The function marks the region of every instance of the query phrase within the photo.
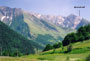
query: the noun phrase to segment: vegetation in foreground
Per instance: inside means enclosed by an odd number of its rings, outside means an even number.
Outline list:
[[[90,35],[90,31],[88,31],[87,30],[90,26],[89,24],[88,26],[84,26],[78,29],[79,30],[75,33],[68,34],[63,41],[67,43],[63,43],[63,45],[60,43],[55,44],[52,46],[48,44],[44,50],[42,51],[45,51],[38,54],[34,54],[20,57],[2,57],[4,56],[0,57],[0,60],[3,61],[24,61],[22,60],[27,61],[90,61],[90,54],[89,56],[90,50],[90,39],[89,41],[90,37],[89,39]],[[85,36],[86,34],[87,36],[88,37]],[[78,36],[79,35],[81,36]]]
[[[0,57],[0,61],[45,61],[46,60],[46,61],[86,61],[86,59],[90,59],[88,57],[90,57],[89,55],[90,54],[90,40],[85,40],[84,42],[77,42],[77,43],[75,43],[72,45],[73,48],[72,48],[72,51],[68,53],[63,53],[63,51],[67,51],[67,48],[68,46],[65,46],[62,52],[62,48],[55,49],[55,52],[54,49],[45,52],[42,52],[38,54],[32,54],[32,55],[22,56],[22,57]],[[54,51],[54,52],[53,51]],[[53,53],[52,52],[53,52]]]

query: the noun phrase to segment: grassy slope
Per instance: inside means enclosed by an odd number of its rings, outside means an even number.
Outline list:
[[[36,34],[37,35],[37,34],[42,34],[42,35],[49,34],[55,36],[54,34],[58,34],[56,31],[50,30],[47,31],[46,27],[44,27],[40,24],[40,20],[37,19],[37,17],[35,22],[35,19],[33,20],[32,18],[34,17],[27,14],[24,14],[25,15],[25,21],[29,25],[32,34]],[[64,34],[65,33],[64,30],[63,30],[59,28],[57,30],[61,30],[59,31],[63,38]],[[39,23],[36,23],[37,20]],[[62,31],[60,32],[60,31]],[[61,33],[62,32],[62,33]]]
[[[41,24],[40,20],[35,17],[28,14],[29,13],[24,13],[24,20],[28,25],[31,29],[30,29],[32,34],[41,34],[46,35],[44,34],[49,34],[55,37],[56,38],[58,37],[56,36],[61,36],[62,38],[69,32],[73,30],[68,29],[66,30],[60,27],[54,25],[50,23],[47,23],[57,29],[59,31],[55,31],[51,29],[49,29],[48,31],[47,26],[43,26],[43,24]],[[33,20],[33,18],[34,18],[34,19]]]
[[[25,56],[18,58],[14,58],[10,57],[12,58],[8,57],[10,58],[4,57],[6,58],[0,57],[0,60],[4,60],[3,61],[7,60],[11,61],[9,60],[13,61],[12,60],[16,61],[14,60],[21,61],[23,60],[28,61],[46,61],[44,60],[49,61],[66,61],[66,59],[71,59],[69,60],[71,61],[84,61],[86,57],[87,57],[90,52],[90,40],[88,40],[84,42],[80,42],[73,44],[73,50],[69,53],[65,54],[63,53],[59,53],[63,50],[60,48],[56,49],[55,53],[54,54],[50,54],[54,51],[52,50],[38,54]],[[64,47],[64,50],[66,50],[66,47],[68,46]],[[79,48],[79,49],[78,50],[78,48]],[[68,58],[68,57],[69,57],[70,58]]]
[[[44,46],[49,43],[52,42],[50,43],[54,43],[59,40],[63,38],[64,38],[64,37],[68,32],[73,31],[68,29],[66,30],[64,29],[56,26],[52,24],[48,23],[47,24],[53,27],[57,30],[59,31],[56,31],[52,29],[48,29],[48,27],[44,25],[45,24],[40,21],[40,20],[33,16],[25,12],[24,13],[24,21],[28,24],[30,31],[31,35],[35,37],[33,38],[36,38],[36,42],[37,40],[39,44],[40,42],[40,45]],[[37,38],[38,37],[40,38]],[[42,39],[41,40],[41,38],[42,38]]]

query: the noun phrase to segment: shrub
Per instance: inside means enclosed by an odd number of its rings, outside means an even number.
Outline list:
[[[90,53],[86,58],[86,60],[84,61],[90,61]]]
[[[43,51],[47,51],[53,49],[53,48],[54,47],[49,44],[47,44]]]

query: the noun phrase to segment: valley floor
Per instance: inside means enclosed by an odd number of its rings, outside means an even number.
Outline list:
[[[83,53],[79,54],[55,54],[41,55],[33,55],[22,57],[3,57],[5,56],[1,57],[0,56],[0,61],[84,61],[86,56],[88,56],[89,53]]]
[[[90,54],[90,40],[86,40],[88,41],[80,42],[73,44],[73,50],[71,52],[67,53],[62,53],[62,49],[60,48],[56,49],[54,53],[51,53],[54,51],[52,50],[46,52],[43,52],[38,54],[28,55],[29,56],[15,57],[8,57],[2,56],[0,57],[0,61],[85,61],[86,57]],[[63,50],[66,50],[67,46],[63,48],[65,49]]]

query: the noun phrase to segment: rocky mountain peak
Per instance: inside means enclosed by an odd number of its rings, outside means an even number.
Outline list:
[[[0,20],[9,25],[11,25],[11,23],[14,17],[18,16],[22,14],[22,12],[20,8],[12,8],[4,6],[0,6]]]
[[[59,26],[69,28],[76,29],[77,25],[82,21],[82,18],[79,16],[72,14],[68,15],[70,16],[65,17],[61,16],[49,15],[44,15],[37,13],[24,11],[19,8],[13,8],[7,7],[3,6],[5,7],[1,6],[0,7],[0,17],[1,21],[5,22],[5,23],[10,25],[12,21],[12,19],[16,17],[17,16],[23,15],[23,11],[24,12],[32,16],[33,17],[34,15],[34,17],[39,19],[40,21],[42,19],[43,20],[56,25]]]

